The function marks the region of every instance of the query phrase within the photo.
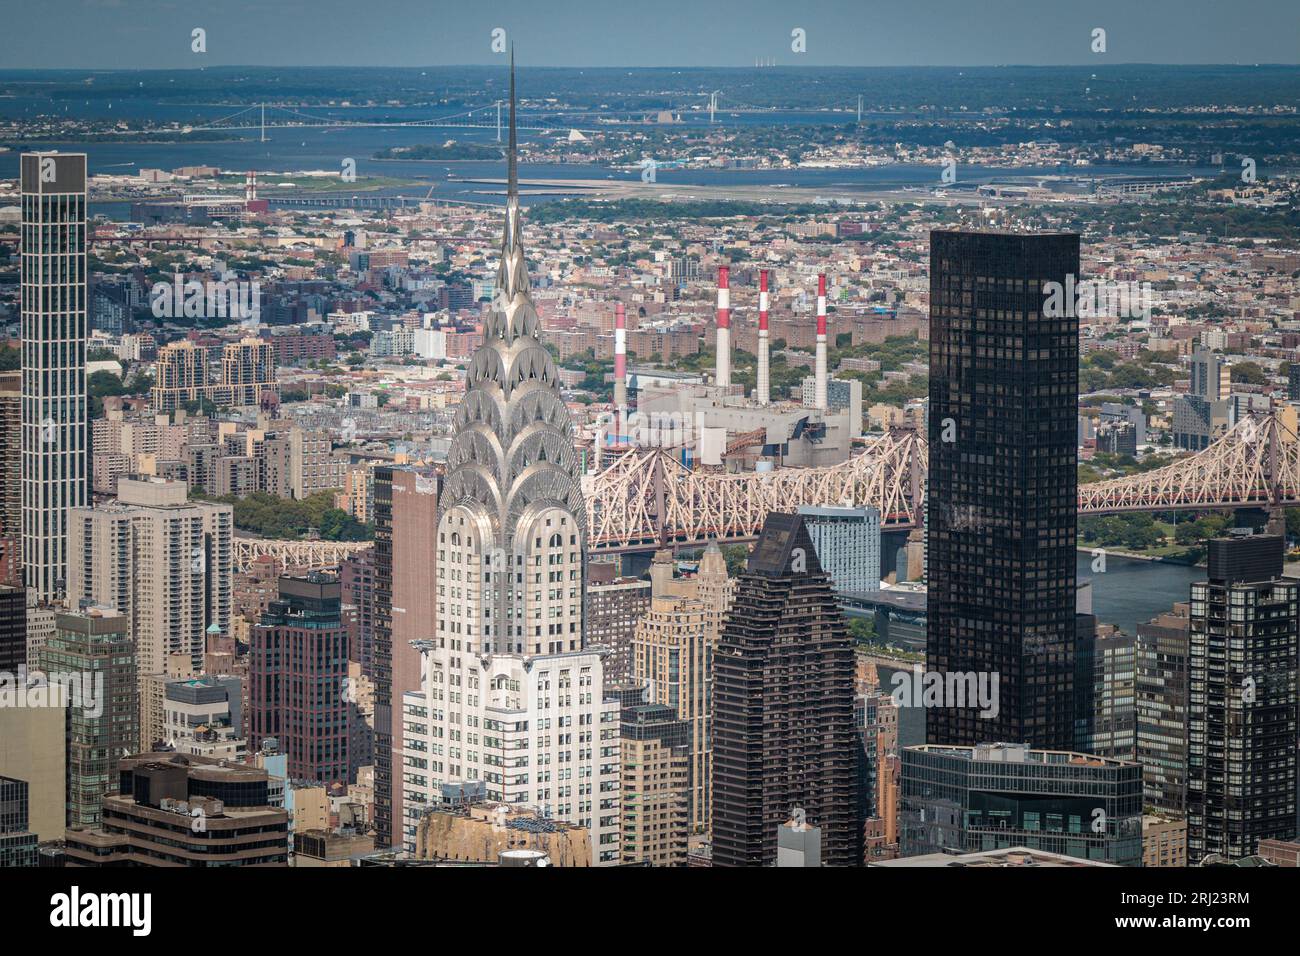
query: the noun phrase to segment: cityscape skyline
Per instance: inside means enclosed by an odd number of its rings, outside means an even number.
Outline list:
[[[240,1],[182,40],[216,56],[234,24],[250,27],[245,53],[279,49],[281,67],[128,72],[0,70],[0,485],[0,570],[0,868],[31,874],[37,922],[126,926],[170,940],[179,915],[195,924],[189,869],[245,868],[295,901],[320,892],[288,869],[435,869],[455,894],[481,869],[584,868],[631,914],[626,869],[1002,869],[957,895],[877,874],[870,926],[972,924],[1017,895],[1023,927],[1232,929],[1266,925],[1300,844],[1300,67],[1067,67],[1066,35],[1109,61],[1162,13],[1185,52],[1272,48],[1287,19],[1220,30],[1207,5],[1051,9],[1040,18],[1018,0],[910,9],[815,1],[794,16],[770,1],[629,9],[434,6],[442,36],[467,51],[474,35],[500,49],[484,67],[399,68],[415,30],[380,69],[293,67],[353,37],[352,54],[375,55],[404,0],[340,20],[337,6],[285,0],[262,16]],[[912,56],[924,34],[941,50],[1042,49],[1040,68],[888,67],[889,75],[776,61],[720,71],[684,66],[711,37],[718,57],[738,56],[735,24],[785,29],[795,47]],[[90,63],[82,30],[152,45],[197,12],[162,0],[87,0],[23,17],[31,35],[69,30],[68,55]],[[373,931],[423,891],[334,873],[358,914],[310,909],[303,937]],[[584,44],[611,61],[627,51],[635,49],[684,81],[571,67]],[[135,870],[129,894],[98,894],[121,866]],[[1089,869],[1082,891],[1045,871]],[[225,916],[196,922],[215,933],[244,925]]]

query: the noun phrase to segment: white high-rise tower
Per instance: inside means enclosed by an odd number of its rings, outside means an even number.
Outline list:
[[[444,783],[484,781],[489,799],[538,808],[543,814],[588,828],[595,865],[619,862],[619,703],[604,701],[602,654],[584,649],[586,511],[570,416],[560,394],[556,364],[539,340],[539,321],[530,293],[523,245],[517,182],[515,89],[512,57],[506,218],[495,301],[485,324],[484,341],[470,362],[465,397],[457,411],[438,517],[436,549],[436,617],[428,639],[417,641],[424,663],[422,690],[404,695],[406,783],[404,843],[413,848],[422,804],[432,802],[437,788]]]
[[[581,650],[586,508],[580,485],[580,464],[574,449],[572,421],[561,397],[556,364],[538,338],[539,320],[531,298],[523,245],[517,184],[515,115],[512,84],[506,216],[495,302],[485,324],[484,341],[470,362],[465,396],[455,415],[455,433],[447,458],[448,473],[439,505],[439,550],[447,550],[448,562],[439,561],[439,575],[460,567],[484,575],[477,588],[456,588],[463,596],[446,602],[447,615],[438,621],[440,628],[475,652],[551,653]]]

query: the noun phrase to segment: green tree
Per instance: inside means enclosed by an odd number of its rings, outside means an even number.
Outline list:
[[[861,617],[854,616],[849,618],[849,630],[851,636],[857,644],[872,644],[878,642],[873,618]]]
[[[101,370],[90,375],[87,380],[89,403],[89,411],[91,419],[102,417],[104,405],[103,401],[105,397],[130,394],[125,384],[119,376],[109,371]]]
[[[749,549],[746,545],[726,545],[721,548],[727,567],[728,576],[735,577],[744,571],[748,561]]]
[[[1266,384],[1269,380],[1268,374],[1258,363],[1251,361],[1241,361],[1230,366],[1230,377],[1232,383],[1238,383],[1256,385]]]

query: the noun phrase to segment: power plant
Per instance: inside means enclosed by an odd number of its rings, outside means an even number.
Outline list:
[[[748,396],[732,375],[732,307],[729,266],[720,265],[717,272],[716,353],[712,381],[685,380],[675,373],[643,369],[635,371],[634,394],[629,395],[626,355],[626,320],[622,304],[616,305],[614,414],[596,442],[601,451],[592,464],[598,468],[633,448],[663,448],[688,467],[731,472],[766,471],[785,466],[812,467],[840,464],[849,458],[854,440],[861,437],[862,406],[861,385],[858,381],[828,382],[827,275],[818,274],[816,351],[812,395],[798,400],[788,395],[772,396],[769,315],[771,272],[765,268],[759,272],[757,373],[754,391]]]

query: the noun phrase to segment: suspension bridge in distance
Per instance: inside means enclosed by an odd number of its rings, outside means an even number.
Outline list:
[[[496,131],[498,142],[503,138],[504,100],[493,104],[443,116],[414,120],[382,119],[361,119],[351,120],[311,113],[278,104],[260,103],[243,108],[226,116],[185,126],[182,131],[259,131],[264,142],[267,130],[317,128],[414,128],[487,129]],[[842,103],[814,108],[775,107],[757,107],[734,104],[725,108],[724,115],[770,115],[824,113],[838,122],[842,116],[856,114],[857,123],[863,119],[863,97],[858,95],[855,104]],[[646,125],[654,111],[631,112],[584,109],[568,111],[581,120],[600,122],[605,132],[623,127]],[[714,123],[722,90],[699,94],[709,97],[707,105],[675,106],[665,111],[671,114],[702,119],[706,114],[710,125]],[[544,134],[572,130],[585,134],[597,133],[595,129],[577,127],[557,116],[555,122],[538,125],[525,120],[517,126],[517,130]],[[318,109],[354,109],[358,107],[327,106]]]

